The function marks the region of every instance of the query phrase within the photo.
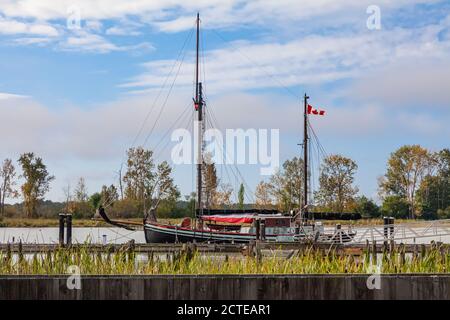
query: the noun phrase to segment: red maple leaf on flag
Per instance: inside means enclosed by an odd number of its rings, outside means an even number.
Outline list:
[[[308,103],[308,114],[321,115],[325,115],[325,110],[316,109],[310,105]]]

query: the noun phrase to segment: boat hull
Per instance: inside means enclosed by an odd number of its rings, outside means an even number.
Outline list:
[[[246,234],[234,232],[227,232],[207,231],[184,228],[173,226],[169,226],[160,224],[146,223],[144,226],[145,238],[147,243],[176,243],[199,242],[235,243],[246,243],[256,239],[256,235],[252,234]],[[267,237],[269,241],[275,237]]]
[[[145,238],[147,243],[182,243],[195,242],[199,243],[203,242],[216,243],[247,243],[253,240],[256,240],[256,235],[250,233],[228,232],[224,232],[212,230],[198,230],[189,228],[185,228],[178,226],[147,222],[144,225]],[[282,235],[278,234],[279,235],[266,235],[264,240],[270,242],[289,241],[301,241],[305,238],[305,234],[299,235],[286,234]],[[350,242],[353,238],[355,234],[346,234],[339,237],[333,235],[329,235],[321,239],[322,241],[330,243],[343,243]]]

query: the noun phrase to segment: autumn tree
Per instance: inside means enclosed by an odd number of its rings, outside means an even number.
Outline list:
[[[125,184],[125,197],[128,199],[142,201],[144,200],[145,190],[150,183],[155,180],[154,170],[155,166],[153,160],[153,152],[149,150],[144,150],[141,146],[136,148],[130,148],[127,152],[128,159],[127,160],[127,170],[124,176],[123,180]]]
[[[245,191],[244,186],[241,182],[240,187],[238,193],[238,201],[239,209],[244,209],[244,201]]]
[[[65,209],[66,213],[74,213],[75,207],[75,205],[73,201],[73,196],[71,186],[69,182],[67,185],[68,186],[63,187],[62,189],[65,199]]]
[[[410,218],[413,218],[416,213],[416,193],[423,179],[427,176],[431,174],[436,164],[436,161],[432,153],[418,145],[405,145],[391,154],[387,164],[387,170],[384,176],[380,178],[379,183],[380,194],[383,199],[389,196],[395,196],[404,198],[409,205]]]
[[[119,194],[117,188],[112,184],[109,186],[103,185],[102,188],[100,195],[101,193],[102,204],[105,206],[112,206],[118,199],[119,201]]]
[[[216,168],[214,162],[213,163],[209,154],[205,154],[205,160],[202,167],[203,190],[204,190],[203,194],[205,206],[207,208],[213,207],[217,205],[216,201],[217,195],[217,189],[219,185],[219,181],[217,177],[217,173]]]
[[[5,200],[8,198],[14,198],[18,196],[18,192],[15,188],[16,183],[15,179],[16,175],[15,168],[13,164],[11,159],[5,159],[2,164],[0,168],[0,215],[4,215]]]
[[[124,177],[125,187],[125,194],[128,199],[136,200],[143,203],[143,207],[146,216],[150,216],[152,219],[156,219],[156,212],[158,207],[162,201],[176,201],[180,195],[178,189],[175,185],[172,176],[172,169],[169,164],[165,161],[155,166],[153,159],[153,153],[149,150],[145,150],[141,147],[136,148],[130,148],[128,151],[127,170]]]
[[[172,176],[172,169],[169,164],[165,161],[164,161],[158,165],[155,174],[155,179],[149,183],[145,191],[148,192],[148,198],[147,198],[150,203],[149,209],[149,213],[153,219],[156,219],[156,211],[162,200],[168,203],[175,203],[180,196],[179,191],[177,187],[174,183]]]
[[[82,177],[80,177],[78,181],[77,185],[74,191],[75,200],[78,202],[86,202],[88,199],[88,193],[85,181],[86,180]]]
[[[272,206],[272,198],[270,192],[270,185],[264,181],[260,181],[256,187],[255,192],[255,203],[258,209],[264,209]]]
[[[21,165],[25,181],[21,188],[22,193],[24,200],[25,210],[28,217],[37,217],[37,210],[38,202],[43,199],[45,193],[49,191],[51,181],[55,178],[49,174],[45,165],[40,157],[36,157],[33,153],[23,153],[18,160]]]
[[[325,158],[321,166],[321,172],[319,178],[319,189],[315,194],[315,198],[320,206],[337,212],[342,213],[347,206],[354,201],[354,197],[359,190],[353,186],[354,179],[354,175],[357,169],[357,164],[352,160],[340,155],[331,155]]]
[[[233,190],[230,184],[226,183],[220,183],[218,189],[215,193],[214,200],[214,208],[231,206],[231,197],[233,193]]]
[[[303,198],[303,172],[304,172],[302,159],[295,157],[291,160],[286,160],[283,164],[282,169],[278,170],[271,178],[268,184],[269,190],[270,193],[275,200],[280,210],[288,211],[295,208],[299,208],[301,206]]]

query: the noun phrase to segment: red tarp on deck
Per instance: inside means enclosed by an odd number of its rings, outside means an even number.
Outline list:
[[[206,215],[201,217],[203,221],[211,221],[227,223],[236,224],[242,224],[246,223],[248,224],[252,223],[254,219],[254,215],[214,215],[208,216]]]

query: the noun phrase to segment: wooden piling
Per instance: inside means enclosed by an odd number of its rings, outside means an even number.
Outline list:
[[[64,246],[64,230],[65,218],[65,214],[60,213],[59,216],[59,244],[60,246]]]
[[[66,218],[67,237],[66,241],[66,245],[69,246],[72,244],[72,215],[70,214],[66,214],[65,218]]]

